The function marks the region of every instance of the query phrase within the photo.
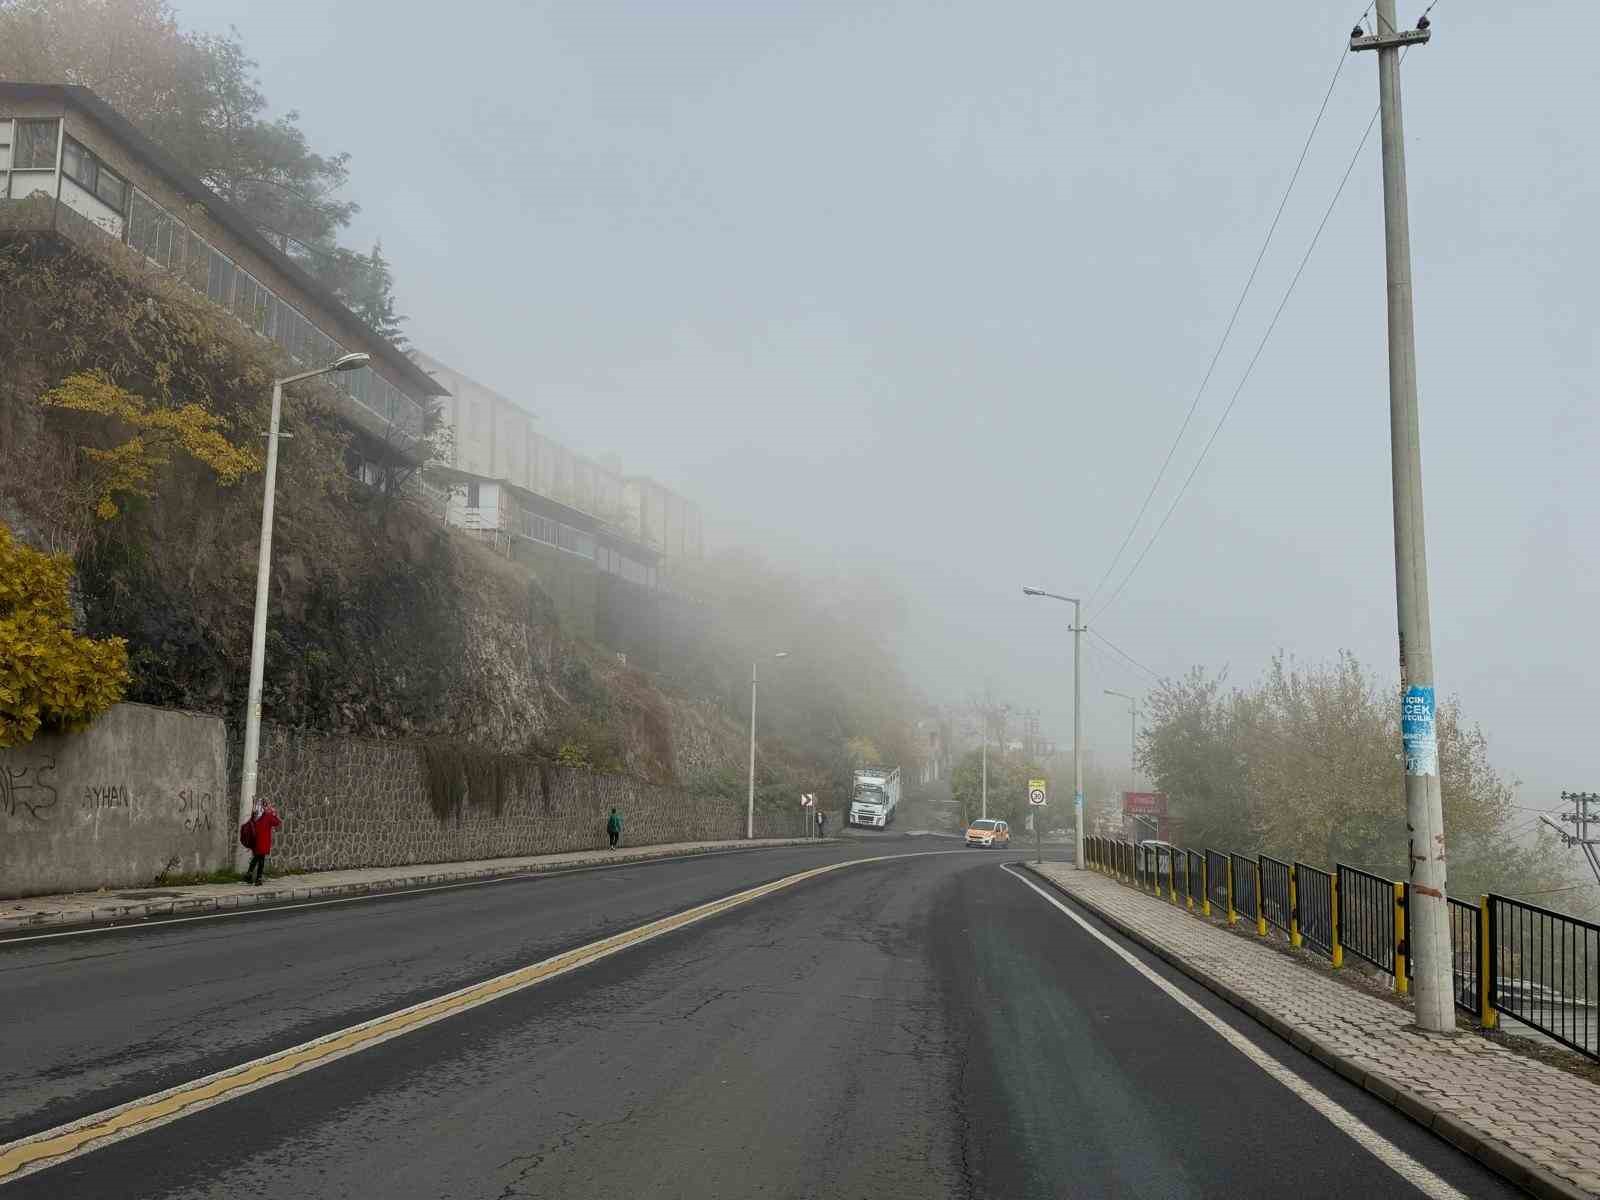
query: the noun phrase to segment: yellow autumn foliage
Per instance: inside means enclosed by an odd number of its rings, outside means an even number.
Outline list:
[[[97,468],[95,512],[104,521],[118,516],[117,497],[152,497],[156,473],[171,462],[174,453],[183,453],[212,469],[219,483],[229,487],[262,468],[260,454],[230,442],[224,434],[225,421],[202,406],[192,403],[169,407],[157,406],[117,385],[105,371],[94,370],[72,374],[40,398],[40,403],[51,408],[113,419],[135,431],[130,439],[109,449],[81,447],[84,457]]]
[[[15,541],[8,526],[0,521],[0,749],[29,742],[40,729],[75,732],[122,698],[129,679],[127,645],[122,638],[98,640],[76,634],[68,594],[74,567],[67,556],[41,553]]]

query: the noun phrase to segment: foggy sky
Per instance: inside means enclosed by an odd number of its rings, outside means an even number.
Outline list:
[[[1023,582],[1083,594],[1095,586],[1134,516],[1213,352],[1359,10],[1351,0],[1206,6],[1150,0],[1138,5],[607,0],[408,7],[368,0],[179,0],[188,25],[239,28],[274,102],[297,108],[314,147],[353,154],[351,195],[364,206],[349,240],[383,239],[415,343],[541,413],[545,430],[699,499],[716,542],[757,544],[785,562],[875,561],[913,594],[908,667],[936,697],[956,701],[988,684],[1070,736],[1070,646],[1065,607],[1022,598]],[[1520,804],[1552,807],[1561,788],[1600,789],[1591,722],[1600,707],[1592,633],[1597,587],[1596,304],[1600,5],[1440,0],[1433,43],[1409,54],[1404,79],[1437,686],[1486,727],[1496,763],[1526,782]],[[1396,676],[1379,156],[1375,133],[1258,368],[1182,505],[1124,595],[1092,626],[1161,675],[1204,663],[1252,680],[1276,649],[1320,661],[1344,648]],[[1195,421],[1124,568],[1166,508],[1231,394],[1377,103],[1375,57],[1349,56],[1278,236]],[[1086,741],[1113,762],[1126,754],[1126,710],[1100,690],[1142,691],[1149,680],[1094,642],[1085,679]]]

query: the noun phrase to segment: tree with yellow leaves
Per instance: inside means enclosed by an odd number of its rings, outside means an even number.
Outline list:
[[[258,453],[230,442],[224,434],[225,420],[200,405],[191,403],[168,407],[157,406],[119,386],[105,371],[93,370],[72,374],[40,398],[40,403],[49,408],[109,418],[134,431],[131,438],[110,448],[80,447],[85,457],[95,468],[95,513],[102,521],[119,516],[118,497],[152,497],[156,472],[170,463],[175,453],[181,452],[212,469],[219,483],[229,487],[262,468]]]
[[[76,634],[68,596],[74,566],[66,555],[47,555],[16,542],[8,526],[0,521],[0,749],[30,742],[39,730],[72,731],[83,728],[122,697],[129,678],[126,642],[120,638],[97,640]]]

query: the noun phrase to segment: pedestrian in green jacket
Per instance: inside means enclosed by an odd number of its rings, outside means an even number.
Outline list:
[[[623,819],[617,808],[613,807],[610,812],[606,825],[610,848],[614,850],[618,845],[623,826]]]

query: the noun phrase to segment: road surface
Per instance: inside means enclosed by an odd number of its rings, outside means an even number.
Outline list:
[[[852,845],[743,853],[0,945],[0,1144],[404,1007],[751,886],[831,862],[890,853],[801,883],[478,1007],[11,1182],[6,1197],[989,1197],[1512,1196],[1518,1194],[1452,1149],[1136,951],[1136,956],[1423,1171],[1421,1190],[1236,1047],[1004,866],[1023,855],[963,850],[947,839],[883,836]]]

